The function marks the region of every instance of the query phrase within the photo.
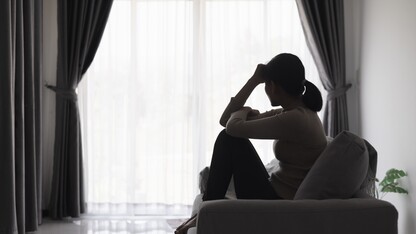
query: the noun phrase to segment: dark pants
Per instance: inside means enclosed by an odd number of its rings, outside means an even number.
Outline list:
[[[224,199],[228,186],[233,175],[236,194],[238,199],[281,199],[275,192],[269,180],[269,176],[265,168],[254,147],[248,139],[233,137],[229,135],[223,130],[218,136],[214,146],[207,186],[206,191],[203,197],[203,201],[211,200]]]

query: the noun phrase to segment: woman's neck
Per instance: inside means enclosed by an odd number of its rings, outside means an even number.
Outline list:
[[[295,97],[297,98],[289,97],[291,98],[287,98],[283,103],[282,101],[282,105],[281,105],[284,111],[286,111],[298,108],[299,107],[305,107],[304,103],[303,102],[301,97]]]

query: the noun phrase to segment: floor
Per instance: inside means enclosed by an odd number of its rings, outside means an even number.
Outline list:
[[[51,220],[47,219],[43,220],[43,224],[39,226],[39,228],[36,234],[111,234],[115,233],[120,234],[140,233],[159,234],[171,234],[182,222],[186,220],[186,217],[181,217],[173,216],[175,217],[155,216],[144,216],[142,217],[86,217],[79,219],[68,219],[60,221]]]

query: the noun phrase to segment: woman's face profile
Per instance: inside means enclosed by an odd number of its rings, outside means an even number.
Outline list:
[[[272,106],[278,106],[280,105],[278,99],[278,98],[276,94],[276,90],[277,88],[275,83],[269,80],[265,82],[265,92],[268,97],[270,102]]]

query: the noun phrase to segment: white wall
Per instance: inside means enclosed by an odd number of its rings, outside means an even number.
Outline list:
[[[361,31],[361,4],[359,4],[362,0],[344,0],[345,33],[346,59],[346,82],[351,84],[352,86],[347,92],[348,117],[349,121],[349,131],[361,136],[361,126],[360,103],[360,82],[359,78],[360,60]]]
[[[409,176],[401,182],[407,187],[410,193],[408,196],[391,194],[384,198],[394,204],[399,212],[399,234],[416,234],[416,226],[414,221],[416,217],[416,127],[416,16],[416,0],[366,0],[364,1],[354,1],[355,7],[354,15],[361,16],[362,24],[361,39],[361,55],[360,70],[358,78],[359,84],[361,131],[363,137],[369,140],[377,150],[379,155],[378,172],[378,178],[382,178],[388,168],[396,167],[407,171]],[[356,40],[355,49],[360,41]]]
[[[43,114],[42,118],[43,130],[43,143],[42,186],[42,191],[43,195],[42,199],[43,209],[48,208],[51,189],[53,163],[53,159],[55,122],[55,94],[50,90],[45,87],[43,89]],[[57,53],[57,0],[43,0],[43,67],[44,83],[52,85],[56,85]]]

